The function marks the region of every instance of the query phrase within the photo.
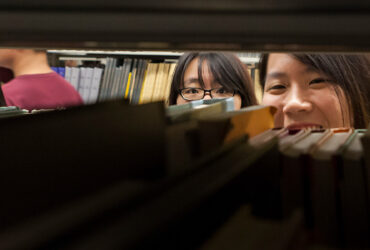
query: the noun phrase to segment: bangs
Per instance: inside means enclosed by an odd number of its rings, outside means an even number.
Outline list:
[[[199,82],[203,89],[205,86],[203,76],[204,67],[207,67],[208,71],[212,75],[213,79],[214,82],[219,84],[228,91],[239,91],[239,89],[232,79],[229,75],[230,74],[228,70],[224,68],[222,63],[218,62],[221,61],[221,60],[213,55],[207,55],[207,58],[204,54],[199,56],[198,65],[198,74]],[[203,68],[203,63],[205,64]]]

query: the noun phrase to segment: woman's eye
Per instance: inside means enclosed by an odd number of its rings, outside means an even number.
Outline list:
[[[219,88],[221,89],[217,89],[216,92],[216,93],[221,94],[223,94],[227,92],[224,88]]]
[[[195,94],[199,92],[198,89],[192,88],[188,88],[190,89],[186,89],[185,92],[187,94]]]
[[[285,86],[280,84],[276,85],[275,85],[269,88],[268,90],[280,90],[285,89]]]
[[[331,80],[329,80],[322,78],[315,78],[317,79],[313,79],[312,82],[311,80],[309,84],[311,85],[312,84],[316,84],[329,82]]]

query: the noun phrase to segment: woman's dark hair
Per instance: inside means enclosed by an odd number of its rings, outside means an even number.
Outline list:
[[[342,89],[349,105],[349,110],[352,121],[355,128],[365,128],[369,124],[370,118],[369,114],[370,110],[370,62],[368,57],[364,55],[345,54],[341,55],[337,54],[289,54],[295,59],[311,68],[315,69],[319,72],[324,74],[332,80],[334,84]],[[264,88],[266,78],[268,58],[269,54],[263,54],[259,64],[259,69],[260,83],[263,90]]]
[[[241,96],[241,106],[244,107],[257,104],[257,100],[254,93],[253,85],[246,66],[239,59],[236,55],[226,52],[188,52],[181,56],[176,67],[171,85],[169,104],[172,105],[176,104],[176,101],[179,94],[179,90],[184,86],[184,74],[189,65],[194,59],[198,58],[198,75],[201,86],[204,87],[204,83],[202,75],[202,66],[204,61],[206,61],[210,71],[217,82],[227,90],[233,90]]]

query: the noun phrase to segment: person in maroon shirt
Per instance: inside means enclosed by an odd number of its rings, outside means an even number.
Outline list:
[[[16,106],[26,110],[41,109],[50,109],[82,105],[83,101],[79,94],[70,83],[58,74],[53,71],[50,67],[47,60],[46,52],[42,50],[20,49],[0,49],[0,67],[4,67],[12,70],[14,74],[14,79],[3,85],[2,89],[7,106]]]

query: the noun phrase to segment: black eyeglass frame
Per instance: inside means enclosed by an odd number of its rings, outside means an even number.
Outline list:
[[[201,100],[206,96],[204,95],[208,92],[209,93],[211,98],[213,98],[212,93],[211,91],[219,89],[222,89],[223,87],[219,88],[215,88],[207,90],[206,89],[198,88],[186,88],[178,89],[178,91],[180,95],[184,100],[189,101]],[[203,95],[202,98],[196,99],[188,99],[184,97],[182,91],[187,89],[194,89],[201,90],[203,91]],[[233,97],[236,93],[238,91],[232,90],[233,91],[231,96],[229,97]]]

